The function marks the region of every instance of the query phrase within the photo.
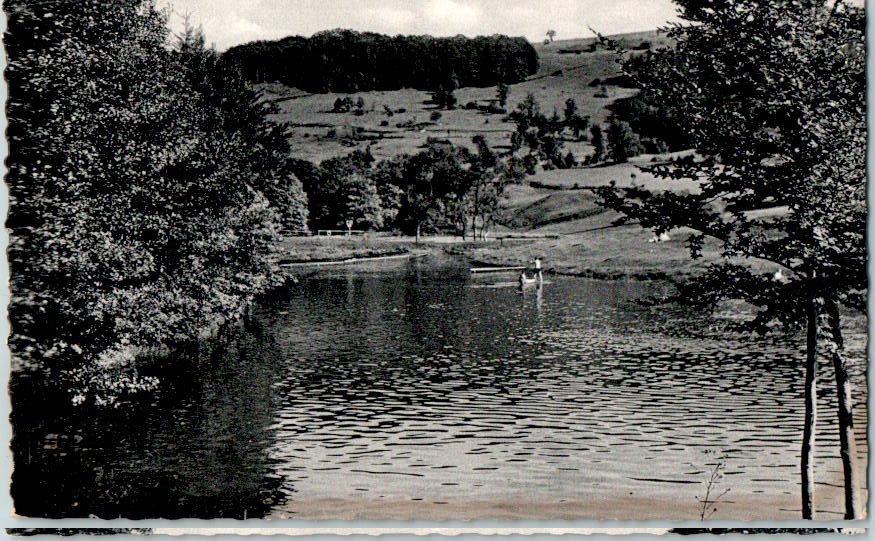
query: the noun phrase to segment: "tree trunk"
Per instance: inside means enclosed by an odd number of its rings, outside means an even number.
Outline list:
[[[858,499],[856,470],[854,466],[856,451],[851,393],[851,387],[843,354],[843,343],[838,305],[831,298],[826,305],[830,328],[832,335],[832,358],[836,383],[840,442],[840,452],[842,460],[844,479],[845,505],[845,519],[854,519],[858,517],[860,507]]]
[[[814,518],[813,492],[814,472],[813,456],[815,439],[816,409],[816,357],[818,317],[816,301],[812,293],[808,300],[806,309],[807,315],[807,333],[804,402],[805,411],[804,418],[803,438],[801,452],[801,474],[802,518],[810,520]]]
[[[415,242],[418,246],[420,239],[420,230],[421,224],[417,223],[416,227],[415,238]]]

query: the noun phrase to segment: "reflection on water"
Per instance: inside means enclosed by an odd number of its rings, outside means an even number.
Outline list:
[[[642,493],[689,505],[700,495],[710,459],[704,450],[725,454],[731,494],[797,494],[802,384],[801,343],[787,340],[754,341],[716,336],[691,314],[641,306],[629,300],[660,291],[648,284],[559,278],[522,292],[505,278],[470,279],[462,263],[419,261],[386,269],[378,265],[329,271],[302,281],[286,295],[275,296],[258,311],[258,329],[239,329],[211,354],[214,361],[188,371],[153,402],[110,413],[63,414],[50,421],[36,414],[32,389],[22,380],[14,397],[16,435],[13,495],[19,514],[57,516],[262,516],[294,502],[329,498],[439,502],[505,499],[558,502],[631,497]],[[817,482],[833,484],[841,469],[832,415],[820,417]],[[861,452],[865,457],[865,409],[856,409]],[[835,398],[823,384],[822,411],[831,412]],[[862,360],[862,342],[851,340],[855,355]]]
[[[11,492],[17,514],[25,516],[127,518],[233,517],[260,516],[282,501],[281,480],[269,465],[269,449],[275,436],[269,429],[274,412],[270,385],[279,376],[276,350],[264,334],[252,329],[233,328],[216,342],[214,351],[203,354],[204,369],[194,366],[174,378],[155,400],[107,411],[70,408],[69,401],[46,392],[32,376],[14,375],[11,384],[14,468]]]

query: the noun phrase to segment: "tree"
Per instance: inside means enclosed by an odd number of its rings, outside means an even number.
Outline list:
[[[579,116],[579,112],[578,107],[574,98],[568,98],[565,103],[564,115],[565,123],[572,124],[575,118]]]
[[[548,37],[550,42],[552,43],[557,33],[555,30],[549,30],[545,33]]]
[[[370,153],[358,150],[349,154],[325,160],[316,169],[316,179],[308,178],[308,198],[310,205],[310,229],[333,229],[342,226],[348,218],[354,218],[356,222],[379,228],[383,222],[381,210],[375,187],[371,178],[371,166],[374,160]],[[306,171],[306,167],[296,163],[295,171]]]
[[[352,109],[354,104],[352,99],[349,97],[344,97],[342,98],[338,97],[334,102],[332,112],[337,113],[344,113],[348,112]]]
[[[455,109],[457,103],[457,99],[454,94],[454,91],[456,87],[455,83],[451,81],[438,87],[438,89],[432,92],[432,100],[438,108],[441,108],[449,110]]]
[[[373,179],[358,172],[355,172],[343,180],[341,188],[340,198],[344,207],[342,211],[344,224],[347,219],[352,219],[358,226],[370,229],[378,229],[383,226],[384,216],[379,195]]]
[[[602,159],[605,151],[603,133],[600,126],[595,124],[590,127],[590,133],[591,143],[593,147],[593,156],[591,161],[594,163]]]
[[[813,518],[813,451],[816,404],[816,358],[819,344],[832,360],[838,401],[838,419],[845,488],[845,518],[857,518],[861,510],[857,485],[852,405],[840,321],[840,306],[863,310],[867,288],[865,231],[866,215],[865,13],[840,1],[711,2],[679,0],[685,25],[675,25],[668,34],[677,45],[659,51],[627,73],[635,78],[649,102],[665,104],[702,155],[652,169],[662,179],[694,178],[699,182],[699,193],[647,192],[639,188],[602,191],[603,203],[659,232],[684,225],[699,232],[688,239],[692,257],[699,257],[704,236],[716,238],[722,245],[724,260],[709,266],[707,273],[682,285],[677,300],[712,309],[722,299],[742,299],[757,308],[756,317],[745,326],[766,332],[775,324],[806,329],[805,412],[801,460],[803,518]],[[758,272],[745,261],[766,260],[778,266],[781,272]],[[773,219],[758,219],[748,211],[767,208],[779,211]]]
[[[219,321],[239,317],[255,295],[280,281],[274,253],[282,218],[276,198],[282,173],[271,170],[285,154],[275,134],[241,88],[214,69],[213,54],[203,49],[202,39],[191,32],[172,50],[166,25],[166,13],[140,0],[5,2],[9,24],[5,39],[8,54],[9,186],[11,204],[7,222],[9,234],[11,348],[14,359],[27,359],[63,378],[75,402],[115,403],[122,394],[154,387],[158,381],[139,376],[136,365],[139,354],[189,343],[215,328]]]
[[[628,158],[640,154],[640,143],[637,135],[631,129],[628,123],[622,121],[612,120],[609,124],[607,131],[608,154],[611,159],[618,163],[624,163],[628,161]]]
[[[507,100],[509,93],[509,88],[507,84],[502,81],[499,81],[497,89],[497,97],[500,109],[505,109],[507,104]]]

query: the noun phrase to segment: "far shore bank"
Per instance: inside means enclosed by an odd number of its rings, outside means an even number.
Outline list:
[[[547,274],[606,280],[647,280],[678,281],[702,273],[708,265],[720,260],[715,249],[696,262],[690,259],[685,243],[686,235],[679,235],[678,240],[656,243],[648,242],[648,231],[632,226],[623,226],[609,233],[589,234],[545,235],[518,233],[479,240],[454,236],[422,236],[418,243],[413,236],[373,235],[320,237],[289,237],[283,241],[280,264],[287,270],[335,264],[347,264],[439,252],[468,258],[472,264],[486,266],[527,266],[536,257],[541,258]],[[754,267],[764,271],[774,270],[769,263],[754,261]]]

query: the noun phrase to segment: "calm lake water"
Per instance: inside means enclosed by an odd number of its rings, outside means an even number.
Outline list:
[[[58,517],[295,517],[295,503],[331,499],[358,501],[409,501],[438,506],[446,502],[504,500],[543,502],[609,500],[645,495],[689,508],[689,520],[698,518],[697,503],[716,457],[725,457],[725,476],[719,487],[731,488],[721,516],[731,517],[733,502],[747,497],[797,495],[802,418],[803,343],[798,339],[755,340],[721,333],[706,321],[676,309],[643,307],[633,300],[662,292],[663,285],[553,277],[539,290],[517,291],[513,275],[470,278],[464,260],[431,257],[412,261],[333,268],[311,276],[261,305],[251,326],[230,329],[208,350],[182,359],[158,394],[109,412],[72,407],[25,372],[12,375],[15,474],[11,491],[19,515]],[[840,477],[830,366],[823,362],[817,456],[818,486],[834,485]],[[857,403],[858,439],[861,455],[866,456],[863,362],[866,330],[860,327],[849,338]],[[841,501],[819,503],[828,519],[841,509]]]

